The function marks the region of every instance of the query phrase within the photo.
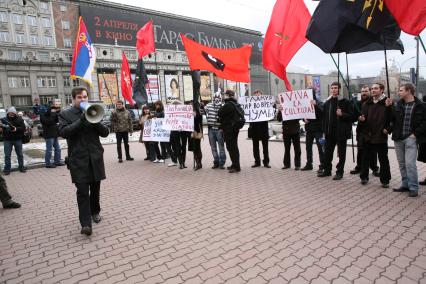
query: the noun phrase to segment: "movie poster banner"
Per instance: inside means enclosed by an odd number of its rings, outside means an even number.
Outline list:
[[[170,140],[170,131],[163,128],[164,120],[164,118],[154,118],[156,119],[152,119],[146,120],[144,123],[143,136],[143,141],[167,142],[171,141]]]
[[[169,103],[180,99],[179,85],[178,76],[176,75],[170,74],[166,74],[165,77],[166,98],[166,101]]]
[[[239,96],[242,97],[248,97],[250,95],[249,92],[249,84],[247,83],[239,83],[239,88],[240,92]]]
[[[99,99],[102,100],[105,105],[114,105],[119,98],[118,85],[116,74],[116,73],[99,73],[98,75],[99,89]]]
[[[193,132],[194,128],[194,124],[193,111],[192,105],[178,105],[170,104],[165,106],[165,122],[163,126],[165,130],[178,131],[184,131]]]
[[[236,82],[232,81],[226,80],[226,89],[224,90],[230,90],[234,91],[235,95],[235,97],[236,97],[240,96],[238,94],[238,86]]]
[[[275,102],[275,97],[270,95],[264,95],[260,96],[240,97],[239,102],[244,110],[246,122],[253,122],[268,121],[274,119],[275,115],[275,110],[274,106]]]
[[[282,114],[283,120],[304,119],[315,119],[315,111],[314,107],[311,103],[313,96],[312,89],[306,89],[304,90],[299,90],[286,92],[278,94],[279,101],[282,107]]]
[[[214,93],[220,92],[218,93],[223,94],[225,90],[224,83],[224,79],[219,77],[214,74]]]
[[[201,100],[204,101],[211,101],[211,89],[210,76],[208,75],[201,75],[200,78],[201,82],[200,89]]]
[[[159,83],[157,74],[149,74],[147,75],[148,79],[148,87],[146,91],[147,91],[148,98],[148,102],[153,103],[157,102],[155,101],[161,100],[160,93]]]
[[[184,76],[183,74],[183,79],[184,97],[184,101],[187,102],[193,100],[193,87],[192,78],[190,74],[185,74]]]

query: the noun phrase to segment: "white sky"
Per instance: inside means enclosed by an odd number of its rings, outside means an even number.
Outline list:
[[[240,27],[259,31],[265,33],[268,25],[275,0],[216,0],[207,2],[200,0],[108,0],[108,1],[160,11]],[[289,71],[294,66],[302,67],[312,73],[326,74],[336,69],[329,55],[324,53],[317,47],[308,41],[299,51],[290,63]],[[349,72],[351,76],[360,76],[365,77],[378,75],[380,71],[384,66],[384,56],[382,51],[357,54],[352,54],[348,56],[349,62]],[[405,47],[405,54],[403,55],[398,51],[388,51],[388,59],[395,61],[398,69],[402,63],[402,72],[408,71],[410,67],[415,67],[416,59],[409,59],[416,55],[416,43],[413,36],[402,33],[401,38]],[[426,55],[420,46],[420,75],[426,76]],[[310,0],[304,0],[309,10],[312,14],[316,7],[317,3]],[[426,45],[426,31],[423,31],[421,36]],[[341,56],[341,62],[345,60],[343,53]],[[344,64],[342,70],[347,70]]]

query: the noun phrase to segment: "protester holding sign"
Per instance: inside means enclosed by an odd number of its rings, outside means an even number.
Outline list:
[[[142,115],[140,118],[139,123],[141,131],[140,137],[139,140],[140,143],[144,143],[146,151],[146,158],[143,160],[150,160],[151,157],[154,157],[155,153],[156,152],[151,153],[149,143],[150,145],[150,141],[144,141],[143,138],[144,128],[144,124],[150,117],[150,111],[149,107],[145,105],[142,109]]]
[[[172,162],[168,166],[173,166],[177,164],[173,160],[177,160],[179,163],[179,168],[182,169],[187,168],[185,164],[186,158],[186,151],[188,140],[190,133],[182,130],[172,130],[171,133],[170,140],[172,148],[173,153],[175,157],[172,157]],[[178,116],[174,116],[176,109],[182,109],[177,106],[184,106],[183,103],[178,100],[175,100],[170,107],[170,105],[166,106],[167,110],[166,111],[166,119],[165,123],[172,126],[171,129],[183,129],[183,127],[177,126],[175,125],[179,125],[178,120]],[[170,121],[174,122],[170,124]],[[172,109],[175,111],[170,111]]]
[[[250,122],[250,125],[248,131],[249,138],[253,139],[252,140],[253,148],[253,154],[255,161],[251,168],[260,167],[261,163],[260,159],[259,144],[260,140],[262,143],[263,155],[264,159],[263,160],[263,164],[265,168],[271,168],[269,164],[269,154],[268,147],[269,137],[268,124],[268,120],[264,121],[256,121]],[[254,93],[255,98],[260,98],[264,93],[260,90],[255,90]],[[274,114],[273,102],[269,102],[268,105],[272,109],[271,111],[267,110],[263,113],[270,113]],[[246,115],[247,114],[245,105],[244,107]],[[250,113],[254,112],[249,109]],[[258,104],[261,106],[261,103]],[[261,112],[259,109],[259,113]],[[258,113],[257,111],[254,113]]]
[[[348,100],[344,98],[340,100],[338,99],[341,87],[340,83],[334,81],[331,85],[331,97],[324,103],[324,110],[323,129],[325,136],[326,145],[325,148],[324,167],[324,171],[318,174],[318,177],[322,177],[331,176],[333,155],[337,144],[339,162],[337,168],[336,174],[333,178],[333,180],[341,180],[343,177],[346,154],[347,139],[351,139],[352,128],[352,124],[355,120],[355,117],[352,103]]]
[[[154,150],[157,156],[157,158],[152,162],[157,163],[164,163],[164,161],[167,157],[167,142],[160,142],[161,149],[161,153],[158,144],[158,142],[154,142],[153,145]],[[164,108],[163,104],[160,100],[155,102],[154,107],[155,105],[155,109],[154,118],[164,118]]]

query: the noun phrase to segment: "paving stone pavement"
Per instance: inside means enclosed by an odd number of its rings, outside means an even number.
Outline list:
[[[320,179],[312,172],[281,170],[284,144],[276,142],[270,143],[271,169],[262,168],[252,169],[251,142],[240,137],[242,173],[232,175],[222,170],[210,170],[212,161],[208,140],[203,141],[203,169],[196,172],[189,168],[182,170],[144,161],[145,151],[142,144],[132,142],[131,151],[136,161],[117,163],[114,145],[105,146],[105,160],[108,179],[102,183],[101,196],[103,222],[94,225],[94,234],[90,237],[80,236],[75,193],[68,171],[63,167],[52,169],[33,169],[24,174],[15,171],[6,178],[11,193],[24,207],[16,210],[0,210],[0,283],[257,283],[426,283],[426,194],[413,198],[381,188],[378,178],[371,177],[368,186],[361,186],[358,177],[347,174],[353,165],[349,150],[345,178],[337,183],[330,178]],[[399,175],[394,151],[390,150],[393,179],[390,186],[399,186]],[[420,177],[426,176],[426,166],[419,164]],[[187,164],[192,165],[192,155],[189,151]]]

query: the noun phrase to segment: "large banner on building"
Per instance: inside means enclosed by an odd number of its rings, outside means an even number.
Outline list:
[[[168,103],[172,102],[176,100],[180,100],[179,84],[178,77],[177,75],[167,74],[166,73],[165,77],[166,99]]]
[[[267,121],[274,119],[275,115],[275,110],[274,106],[275,102],[275,97],[270,95],[263,95],[261,96],[252,96],[248,97],[242,96],[239,98],[239,102],[244,110],[246,122],[250,122]]]
[[[184,50],[181,37],[178,35],[181,33],[188,37],[194,38],[198,42],[205,45],[216,48],[235,48],[240,47],[244,44],[249,44],[253,46],[251,58],[251,62],[257,64],[261,64],[262,48],[263,39],[259,32],[241,31],[224,27],[220,27],[205,23],[198,20],[188,18],[176,17],[169,15],[161,15],[157,12],[145,10],[139,8],[131,9],[127,7],[117,8],[94,4],[79,3],[80,9],[80,15],[83,17],[92,40],[96,44],[101,44],[127,46],[135,47],[136,43],[136,33],[142,26],[150,20],[153,20],[155,43],[156,49],[180,50]]]
[[[201,81],[200,92],[202,101],[211,101],[211,89],[210,76],[208,75],[201,75],[200,77]]]
[[[282,114],[283,120],[302,119],[315,119],[315,111],[314,106],[310,103],[313,99],[312,89],[301,90],[291,91],[283,93],[278,94],[279,101],[282,107]]]
[[[191,75],[187,74],[183,75],[183,82],[184,100],[185,102],[189,102],[189,101],[193,100],[193,88],[192,79]]]
[[[223,94],[225,91],[225,83],[223,78],[217,77],[214,73],[214,93],[220,92],[220,94]]]
[[[165,105],[165,116],[164,129],[175,131],[186,131],[193,132],[194,128],[194,124],[193,111],[192,105],[176,105],[173,104],[169,105]]]
[[[152,119],[146,120],[144,123],[143,136],[143,141],[169,142],[170,140],[170,131],[163,128],[164,120],[164,118],[154,118],[156,119]]]
[[[98,73],[99,99],[100,100],[102,100],[104,104],[109,105],[115,104],[118,99],[119,99],[118,84],[117,80],[116,73]]]
[[[148,100],[149,103],[154,103],[159,100],[161,100],[159,83],[158,79],[158,75],[154,74],[148,74],[148,81],[149,81],[147,90]]]

